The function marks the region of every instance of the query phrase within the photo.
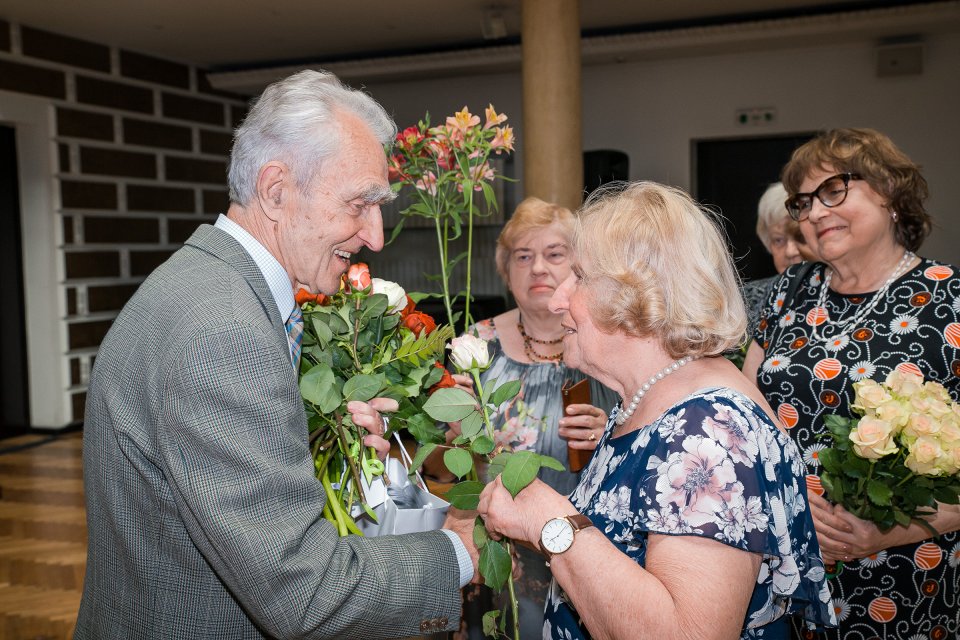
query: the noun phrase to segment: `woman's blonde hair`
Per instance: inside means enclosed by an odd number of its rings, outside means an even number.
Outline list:
[[[638,337],[655,337],[671,357],[716,355],[742,344],[747,322],[739,282],[722,230],[712,213],[701,208],[682,190],[650,182],[639,182],[603,188],[599,195],[596,191],[579,212],[573,236],[573,243],[585,287],[592,292],[591,314],[598,327],[608,333],[620,331]]]
[[[495,256],[497,270],[504,283],[509,285],[509,267],[510,257],[518,238],[532,229],[545,228],[556,222],[560,227],[568,243],[572,234],[574,223],[573,213],[568,209],[559,205],[550,203],[534,197],[530,197],[523,200],[517,207],[509,221],[505,225],[498,238]]]

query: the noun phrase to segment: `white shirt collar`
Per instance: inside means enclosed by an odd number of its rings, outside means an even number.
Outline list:
[[[239,242],[252,258],[262,273],[268,285],[282,319],[285,323],[294,308],[295,302],[289,276],[283,267],[267,249],[241,226],[221,213],[214,226],[222,230]]]

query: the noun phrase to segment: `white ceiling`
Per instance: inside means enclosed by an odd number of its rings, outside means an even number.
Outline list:
[[[335,60],[431,50],[461,48],[483,44],[482,29],[484,15],[492,10],[502,15],[509,39],[519,37],[521,0],[160,0],[1,0],[0,18],[42,29],[196,65],[223,69],[288,64],[293,62]],[[581,27],[588,32],[596,30],[629,31],[664,23],[719,20],[745,15],[779,16],[782,12],[818,12],[830,8],[855,9],[888,6],[891,2],[862,0],[638,0],[580,0]]]

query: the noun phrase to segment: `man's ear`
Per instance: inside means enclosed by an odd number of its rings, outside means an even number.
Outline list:
[[[284,163],[277,161],[270,161],[261,168],[256,185],[257,189],[257,196],[264,214],[272,221],[277,222],[280,218],[285,201],[289,197],[293,187],[291,174],[288,168]]]

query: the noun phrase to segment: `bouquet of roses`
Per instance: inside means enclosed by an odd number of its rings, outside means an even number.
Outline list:
[[[823,468],[821,481],[831,500],[842,505],[857,517],[874,522],[884,531],[897,524],[908,526],[914,518],[936,535],[935,531],[920,517],[936,512],[936,503],[959,504],[960,495],[960,407],[941,384],[923,379],[918,373],[894,370],[881,384],[868,379],[854,384],[855,400],[851,407],[863,417],[852,419],[831,415],[824,419],[833,445],[818,454]]]
[[[360,475],[364,475],[368,483],[385,469],[373,451],[362,447],[363,432],[352,421],[346,407],[350,400],[367,401],[376,397],[388,397],[399,401],[399,410],[390,415],[390,433],[404,428],[420,442],[444,442],[444,436],[423,408],[431,390],[454,385],[441,362],[446,343],[454,333],[450,326],[437,327],[431,316],[417,310],[412,299],[395,283],[371,277],[368,267],[361,262],[351,266],[339,293],[332,296],[314,295],[302,290],[295,297],[305,317],[299,382],[307,417],[316,474],[328,495],[323,515],[336,525],[341,536],[360,532],[350,514],[354,504],[359,504],[373,518],[373,513],[365,502]]]

